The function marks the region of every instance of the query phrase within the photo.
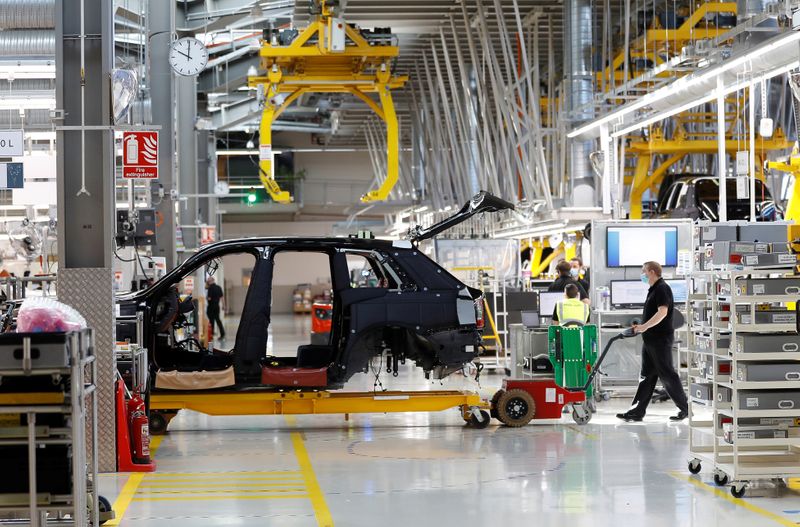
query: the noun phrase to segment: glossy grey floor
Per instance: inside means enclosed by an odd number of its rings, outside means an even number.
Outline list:
[[[577,427],[567,415],[561,421],[541,421],[517,430],[494,424],[485,430],[466,429],[458,412],[353,415],[347,422],[342,415],[285,417],[210,417],[191,412],[178,414],[156,450],[157,473],[145,475],[102,475],[100,489],[124,515],[114,523],[124,526],[166,525],[185,526],[392,526],[612,526],[728,526],[796,525],[800,520],[800,495],[786,490],[780,498],[753,497],[735,501],[725,489],[716,489],[708,469],[695,477],[687,474],[688,426],[668,423],[667,417],[676,410],[669,404],[654,404],[644,423],[626,424],[613,417],[626,406],[620,399],[600,404],[594,419],[587,426]],[[442,385],[423,380],[420,372],[407,367],[399,378],[381,378],[387,388],[441,389]],[[492,374],[483,376],[480,391],[489,397],[502,378]],[[356,390],[372,389],[375,376],[359,375],[348,388]],[[444,387],[467,388],[471,381],[454,377]]]

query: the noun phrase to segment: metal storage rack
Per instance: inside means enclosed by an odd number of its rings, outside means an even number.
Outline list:
[[[704,460],[713,466],[715,484],[725,485],[731,481],[731,493],[736,497],[742,497],[749,482],[756,480],[776,480],[800,476],[800,435],[793,435],[794,427],[786,427],[785,437],[752,438],[740,433],[742,429],[741,419],[759,419],[754,425],[765,430],[784,423],[776,420],[790,418],[794,424],[800,423],[800,406],[791,401],[778,403],[778,408],[754,410],[741,407],[741,390],[766,394],[765,390],[796,390],[800,397],[800,375],[778,381],[747,381],[738,379],[739,364],[789,362],[800,361],[800,353],[789,351],[771,353],[738,351],[737,335],[791,335],[799,341],[796,323],[754,323],[758,304],[784,304],[798,300],[798,294],[742,294],[736,287],[748,279],[771,278],[785,270],[776,269],[746,269],[694,272],[694,287],[700,286],[701,291],[690,290],[690,299],[696,310],[705,308],[711,314],[705,320],[691,320],[695,344],[690,353],[690,386],[699,389],[692,382],[711,383],[710,400],[699,397],[694,388],[690,394],[690,472],[698,473]],[[749,312],[751,323],[741,323],[737,316],[737,306],[743,306],[743,314]],[[720,364],[729,363],[729,376],[721,373]],[[724,421],[729,428],[729,440],[725,439]],[[704,348],[697,344],[701,340],[711,344]],[[698,366],[711,364],[702,371]],[[729,320],[722,320],[727,311]]]
[[[98,464],[97,427],[97,402],[94,382],[97,374],[92,331],[87,329],[64,334],[63,342],[55,341],[46,334],[9,334],[0,339],[0,349],[6,357],[3,364],[8,366],[0,370],[0,377],[34,382],[38,379],[53,380],[62,379],[64,389],[59,391],[0,393],[0,417],[11,418],[24,415],[26,423],[21,426],[7,426],[0,428],[0,447],[27,446],[29,484],[27,493],[0,494],[0,511],[8,521],[42,527],[53,525],[92,526],[97,527],[100,523],[100,501],[108,513],[111,506],[96,493]],[[37,492],[37,459],[45,447],[52,446],[65,446],[71,460],[71,492],[63,494]],[[37,423],[37,416],[60,414],[65,418],[63,427],[53,427]],[[11,358],[20,365],[11,367]],[[19,519],[9,520],[10,515]]]

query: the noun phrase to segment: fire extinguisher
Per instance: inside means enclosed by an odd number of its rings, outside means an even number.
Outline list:
[[[128,416],[131,444],[131,455],[133,463],[145,464],[150,463],[150,445],[149,424],[144,401],[139,392],[135,391],[127,404]]]

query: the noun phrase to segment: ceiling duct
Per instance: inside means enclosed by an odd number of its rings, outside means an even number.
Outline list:
[[[55,30],[26,29],[17,29],[11,30],[0,31],[0,57],[7,58],[17,56],[55,56]]]
[[[0,5],[0,28],[5,29],[42,29],[55,27],[55,0],[4,0]]]

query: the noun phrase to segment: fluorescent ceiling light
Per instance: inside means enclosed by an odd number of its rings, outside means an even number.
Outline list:
[[[216,153],[217,156],[250,156],[259,155],[259,149],[228,149],[226,150],[217,150]],[[284,152],[281,150],[272,150],[273,154],[279,155]]]
[[[774,41],[756,48],[751,51],[740,56],[725,60],[718,65],[706,71],[698,72],[680,78],[666,86],[655,91],[651,92],[613,112],[592,121],[568,133],[567,138],[574,138],[594,131],[604,124],[622,124],[623,118],[636,111],[668,98],[673,97],[679,92],[695,86],[745,64],[750,63],[763,56],[785,46],[800,42],[800,31],[792,31]]]
[[[718,94],[716,90],[700,98],[692,100],[685,104],[675,108],[657,113],[643,121],[639,121],[625,128],[616,131],[611,134],[611,137],[616,138],[646,127],[675,115],[711,101],[717,98]],[[723,91],[723,96],[746,88],[755,83],[759,83],[763,80],[768,80],[776,76],[783,74],[800,67],[800,61],[795,61],[787,65],[760,76],[748,79],[726,87]]]

